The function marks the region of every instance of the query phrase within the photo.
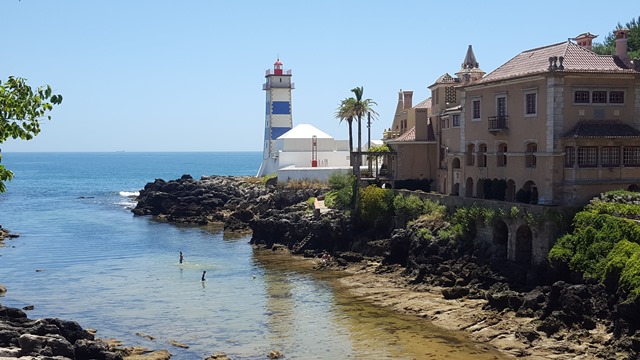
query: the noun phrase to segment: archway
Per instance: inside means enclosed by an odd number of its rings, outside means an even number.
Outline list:
[[[454,185],[453,183],[452,195],[457,196],[459,196],[459,189],[460,185],[459,183],[455,183]]]
[[[466,181],[465,193],[465,197],[473,197],[473,180],[470,176]]]
[[[504,221],[498,219],[493,227],[493,234],[492,238],[495,257],[503,260],[507,258],[507,249],[508,245],[509,231],[508,227]]]
[[[515,181],[511,179],[507,180],[507,184],[505,192],[505,201],[512,202],[515,200],[516,188]]]
[[[485,179],[479,179],[476,185],[476,198],[484,199],[484,193]]]
[[[537,188],[535,182],[531,181],[527,181],[520,190],[519,189],[515,196],[515,200],[518,202],[530,204],[538,204],[538,193]]]
[[[628,187],[628,191],[635,192],[640,192],[640,186],[637,184],[632,184]]]
[[[520,264],[528,266],[531,264],[532,254],[532,231],[528,225],[522,225],[516,230],[515,253],[515,261]]]

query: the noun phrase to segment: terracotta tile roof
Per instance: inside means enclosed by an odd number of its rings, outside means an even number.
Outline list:
[[[565,138],[636,138],[640,137],[640,131],[629,125],[618,121],[601,121],[583,120],[578,122],[574,128],[562,136]]]
[[[413,127],[401,135],[394,139],[394,141],[400,142],[415,141],[415,126]]]
[[[426,99],[414,106],[414,108],[431,108],[432,106],[432,101],[431,97],[430,97]]]
[[[436,80],[435,84],[442,83],[455,83],[459,82],[459,79],[453,77],[447,73],[445,73]]]
[[[417,141],[424,142],[424,141],[429,142],[436,142],[435,133],[433,127],[430,122],[427,126],[427,140],[416,140],[416,130],[415,126],[411,128],[407,131],[401,135],[394,139],[390,140],[390,142],[413,142]]]
[[[556,64],[559,68],[561,63],[563,67],[556,69],[557,72],[600,73],[637,73],[639,72],[623,63],[617,56],[603,55],[599,55],[589,50],[570,41],[559,43],[525,51],[517,55],[495,70],[487,75],[475,83],[484,83],[492,81],[550,72],[550,57],[563,57],[563,63],[558,60]]]

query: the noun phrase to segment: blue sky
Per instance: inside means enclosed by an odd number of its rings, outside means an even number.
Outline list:
[[[522,51],[562,41],[587,31],[601,36],[595,40],[600,42],[619,22],[623,24],[640,15],[640,5],[595,2],[543,1],[439,2],[406,0],[402,1],[278,1],[132,0],[89,1],[1,0],[3,54],[0,58],[0,80],[12,75],[26,78],[31,86],[50,84],[65,100],[52,113],[53,120],[44,122],[41,134],[31,141],[9,140],[0,146],[3,151],[261,151],[264,126],[264,73],[279,56],[286,69],[292,69],[295,86],[292,104],[294,124],[310,123],[338,139],[347,139],[347,126],[333,117],[340,100],[351,95],[350,88],[364,86],[364,96],[377,102],[380,116],[372,127],[372,138],[380,138],[384,129],[391,126],[399,89],[414,90],[414,104],[430,96],[427,87],[445,72],[452,74],[459,70],[468,46],[472,45],[481,68],[488,73]]]

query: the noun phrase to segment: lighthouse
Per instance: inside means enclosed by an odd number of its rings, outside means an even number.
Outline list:
[[[294,85],[291,80],[292,76],[291,70],[284,71],[282,67],[282,63],[278,58],[274,64],[272,69],[267,69],[265,75],[266,81],[263,85],[263,89],[266,93],[265,129],[264,135],[263,154],[263,160],[257,175],[259,177],[267,175],[277,171],[278,155],[274,148],[274,141],[279,137],[292,129],[293,125],[292,118],[292,113],[291,96]]]

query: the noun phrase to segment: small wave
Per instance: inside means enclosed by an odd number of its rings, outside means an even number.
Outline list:
[[[122,200],[122,201],[115,202],[115,204],[124,208],[125,209],[130,210],[135,208],[137,204],[137,202],[135,201]]]
[[[119,194],[120,196],[127,197],[136,197],[140,195],[140,192],[138,191],[132,191],[134,192],[128,191],[120,191]]]

